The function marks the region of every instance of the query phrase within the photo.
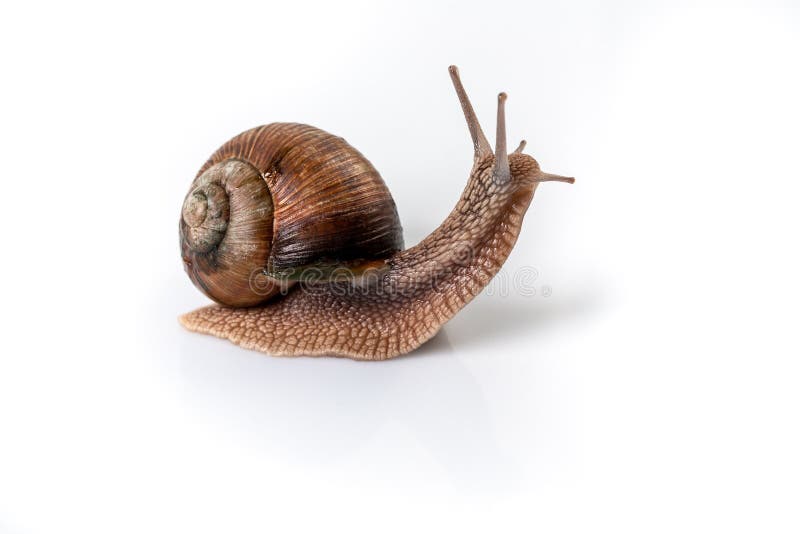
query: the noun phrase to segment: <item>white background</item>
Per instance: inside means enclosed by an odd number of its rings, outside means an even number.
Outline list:
[[[205,3],[15,3],[0,10],[3,284],[0,372],[0,533],[351,532],[798,532],[800,528],[800,344],[798,340],[798,184],[800,12],[791,2],[592,3],[410,2],[405,3],[237,2]],[[372,160],[395,195],[409,246],[419,241],[447,215],[464,186],[472,158],[468,133],[445,67],[457,63],[487,133],[493,140],[496,93],[508,91],[509,144],[523,138],[544,169],[578,177],[576,185],[542,185],[500,280],[535,267],[534,297],[492,286],[414,355],[375,365],[336,359],[277,359],[182,330],[175,317],[207,302],[184,275],[176,244],[181,202],[198,167],[227,138],[258,124],[286,120],[310,123],[344,137]]]

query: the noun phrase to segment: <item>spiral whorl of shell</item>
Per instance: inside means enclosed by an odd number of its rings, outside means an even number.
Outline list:
[[[185,267],[192,281],[206,294],[223,305],[250,306],[268,298],[278,291],[278,286],[268,287],[256,284],[268,260],[272,238],[273,216],[273,203],[268,187],[257,169],[245,162],[237,159],[229,159],[210,167],[196,178],[184,202],[180,224],[181,247]]]

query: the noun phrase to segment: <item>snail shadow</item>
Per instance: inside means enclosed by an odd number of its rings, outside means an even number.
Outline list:
[[[603,304],[598,295],[590,292],[584,292],[579,295],[554,298],[539,298],[484,296],[471,303],[463,312],[455,317],[446,327],[460,347],[468,347],[472,349],[495,348],[507,341],[515,339],[535,340],[538,335],[546,336],[570,321],[580,321],[590,317],[600,310]]]
[[[332,358],[277,358],[242,349],[220,339],[186,332],[180,346],[180,365],[185,405],[195,419],[210,427],[210,432],[227,434],[266,455],[284,457],[286,461],[333,476],[341,476],[341,470],[361,469],[361,457],[366,454],[366,462],[391,477],[395,459],[409,455],[403,444],[411,440],[426,451],[455,486],[463,490],[483,493],[513,489],[519,470],[499,445],[486,399],[478,382],[452,348],[447,332],[442,331],[412,355],[384,362],[361,362]]]

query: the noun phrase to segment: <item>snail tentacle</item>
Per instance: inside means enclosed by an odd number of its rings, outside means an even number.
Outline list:
[[[510,180],[511,176],[508,160],[506,137],[505,112],[505,102],[507,98],[506,93],[502,92],[498,95],[497,114],[497,124],[495,156],[496,157],[493,176],[496,182],[501,183],[506,183]]]
[[[449,67],[449,72],[463,111],[471,136],[473,142],[475,159],[482,158],[492,154],[491,146],[487,140],[483,132],[470,100],[463,86],[458,69],[454,64]]]

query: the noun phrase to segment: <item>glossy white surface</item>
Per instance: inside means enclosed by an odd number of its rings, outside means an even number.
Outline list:
[[[797,532],[800,470],[797,229],[800,15],[789,3],[610,4],[412,3],[397,6],[347,3],[140,4],[127,7],[82,3],[6,6],[0,19],[4,222],[2,355],[0,359],[0,533],[281,532]],[[415,355],[374,364],[335,359],[278,359],[182,330],[176,315],[207,303],[183,274],[177,247],[177,220],[182,199],[197,168],[226,139],[261,122],[305,121],[345,137],[377,166],[395,196],[410,246],[444,219],[464,185],[471,162],[469,137],[445,68],[457,63],[488,137],[493,140],[496,93],[508,91],[509,143],[524,137],[545,170],[577,176],[576,185],[544,184],[536,195],[517,246],[498,280]]]

